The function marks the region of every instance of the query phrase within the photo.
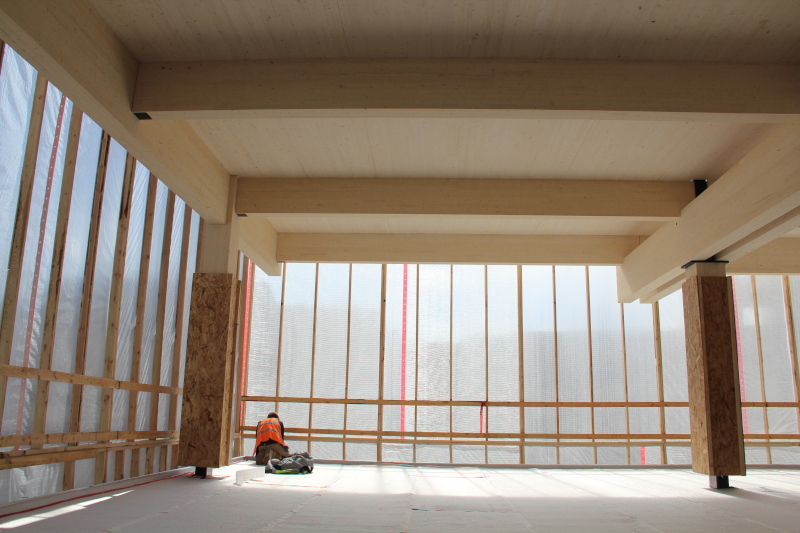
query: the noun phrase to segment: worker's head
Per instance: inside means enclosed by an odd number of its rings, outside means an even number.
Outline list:
[[[274,418],[278,419],[279,418],[277,413],[273,412],[270,412],[267,417],[268,418]]]

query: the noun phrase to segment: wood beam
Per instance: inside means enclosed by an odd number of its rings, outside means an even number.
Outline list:
[[[727,265],[727,272],[731,275],[745,274],[750,275],[771,274],[795,275],[800,274],[800,238],[791,237],[777,239],[749,253]],[[653,291],[639,298],[641,303],[653,303],[679,289],[685,280],[685,274],[681,273]]]
[[[152,63],[140,64],[132,109],[158,119],[195,119],[293,117],[400,117],[535,118],[734,121],[751,122],[787,122],[800,116],[800,70],[789,64],[764,64],[585,60],[478,59],[458,58],[385,58],[373,59],[258,60]]]
[[[276,261],[278,234],[270,222],[264,218],[251,218],[239,218],[239,249],[264,272],[271,276],[279,276],[281,272],[281,265]]]
[[[62,91],[104,129],[194,209],[211,222],[221,223],[226,216],[228,174],[190,126],[181,122],[167,123],[137,119],[131,111],[138,66],[137,61],[87,0],[61,0],[54,2],[11,0],[0,3],[0,39],[5,41]]]
[[[440,234],[346,234],[278,233],[277,260],[287,262],[331,262],[386,263],[536,264],[619,265],[641,240],[639,236],[574,236],[552,235],[482,235]]]
[[[727,267],[727,273],[731,275],[736,274],[772,274],[795,275],[800,274],[800,238],[787,237],[777,239],[738,259],[731,262]]]
[[[762,246],[800,224],[800,124],[786,124],[777,130],[687,206],[677,222],[665,224],[631,253],[617,270],[618,296],[621,302],[631,302],[658,289],[681,274],[681,267],[691,261],[720,260],[733,260]]]
[[[565,180],[533,179],[411,178],[369,179],[347,178],[239,178],[235,213],[253,215],[290,214],[425,215],[496,215],[618,217],[657,221],[675,220],[695,196],[692,182]]]

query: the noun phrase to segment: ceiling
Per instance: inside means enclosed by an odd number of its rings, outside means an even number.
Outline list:
[[[248,0],[91,0],[92,5],[140,63],[183,61],[338,58],[503,58],[786,63],[800,61],[800,2],[739,0],[605,1],[459,1],[342,0],[311,2]],[[780,126],[773,124],[734,122],[496,118],[319,118],[283,117],[208,119],[187,121],[230,174],[248,177],[293,178],[318,177],[339,178],[500,178],[685,181],[696,179],[716,180]],[[350,233],[469,233],[650,235],[661,226],[655,222],[556,218],[349,216],[304,216],[300,214],[267,217],[279,232]]]
[[[501,58],[650,60],[669,61],[794,62],[800,60],[799,2],[791,0],[754,1],[750,0],[613,0],[503,0],[483,1],[323,0],[311,2],[250,0],[91,0],[92,4],[140,62],[288,58],[467,57]]]

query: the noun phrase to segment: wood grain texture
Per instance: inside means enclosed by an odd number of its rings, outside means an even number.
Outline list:
[[[132,108],[134,112],[146,112],[154,119],[174,120],[301,117],[324,118],[518,118],[670,120],[687,121],[787,122],[800,116],[800,74],[792,65],[739,63],[569,60],[530,60],[511,58],[382,58],[376,59],[257,60],[148,63],[139,64]]]
[[[738,360],[734,335],[732,290],[729,278],[718,276],[714,277],[691,277],[683,284],[684,308],[692,448],[692,465],[695,472],[716,476],[745,475],[744,447],[738,377]]]
[[[684,209],[677,223],[664,225],[631,253],[617,270],[619,301],[630,302],[652,291],[680,274],[681,266],[691,261],[706,261],[713,258],[734,261],[800,224],[800,180],[796,179],[800,171],[800,124],[784,124],[721,177]]]
[[[277,257],[278,261],[297,262],[411,263],[514,264],[535,264],[620,265],[624,259],[639,243],[639,236],[592,236],[574,235],[568,236],[534,235],[396,234],[374,234],[278,233]]]
[[[353,0],[325,3],[204,0],[200,11],[195,0],[153,0],[145,2],[126,2],[118,0],[90,0],[93,5],[139,62],[294,58],[399,57],[490,57],[687,61],[798,62],[798,34],[792,22],[800,18],[800,5],[793,1],[777,0],[716,4],[699,3],[695,0],[620,0],[613,2],[575,0],[567,2],[498,0],[486,3],[479,0],[455,0],[446,2]]]
[[[42,124],[48,80],[38,74],[34,92],[22,171],[12,240],[8,261],[6,282],[0,326],[0,364],[8,364],[11,357],[14,328],[21,278],[25,241],[28,231],[29,217],[33,192],[35,169]],[[4,411],[7,381],[5,378],[0,378],[0,419]]]
[[[234,371],[235,321],[235,294],[236,284],[232,274],[206,274],[196,273],[194,276],[189,324],[182,413],[181,420],[181,437],[179,451],[179,464],[203,467],[219,467],[228,464],[228,457],[224,454],[230,437],[229,416],[232,396],[230,374]]]
[[[677,219],[682,209],[696,197],[691,182],[589,180],[506,179],[466,178],[460,179],[408,178],[379,178],[366,180],[357,178],[239,178],[237,186],[236,213],[258,214],[425,215],[492,215],[618,217],[658,221]]]

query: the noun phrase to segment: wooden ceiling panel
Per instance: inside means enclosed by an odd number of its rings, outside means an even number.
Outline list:
[[[249,177],[451,177],[660,180],[716,179],[769,134],[776,126],[763,124],[547,120],[479,119],[301,119],[213,120],[190,122],[231,174]]]
[[[526,58],[781,62],[800,60],[800,36],[795,25],[800,15],[800,2],[788,0],[732,0],[699,2],[695,0],[620,0],[616,2],[535,0],[456,1],[338,0],[303,2],[252,0],[90,0],[93,5],[140,62],[166,61],[286,58],[381,57],[515,57]]]

